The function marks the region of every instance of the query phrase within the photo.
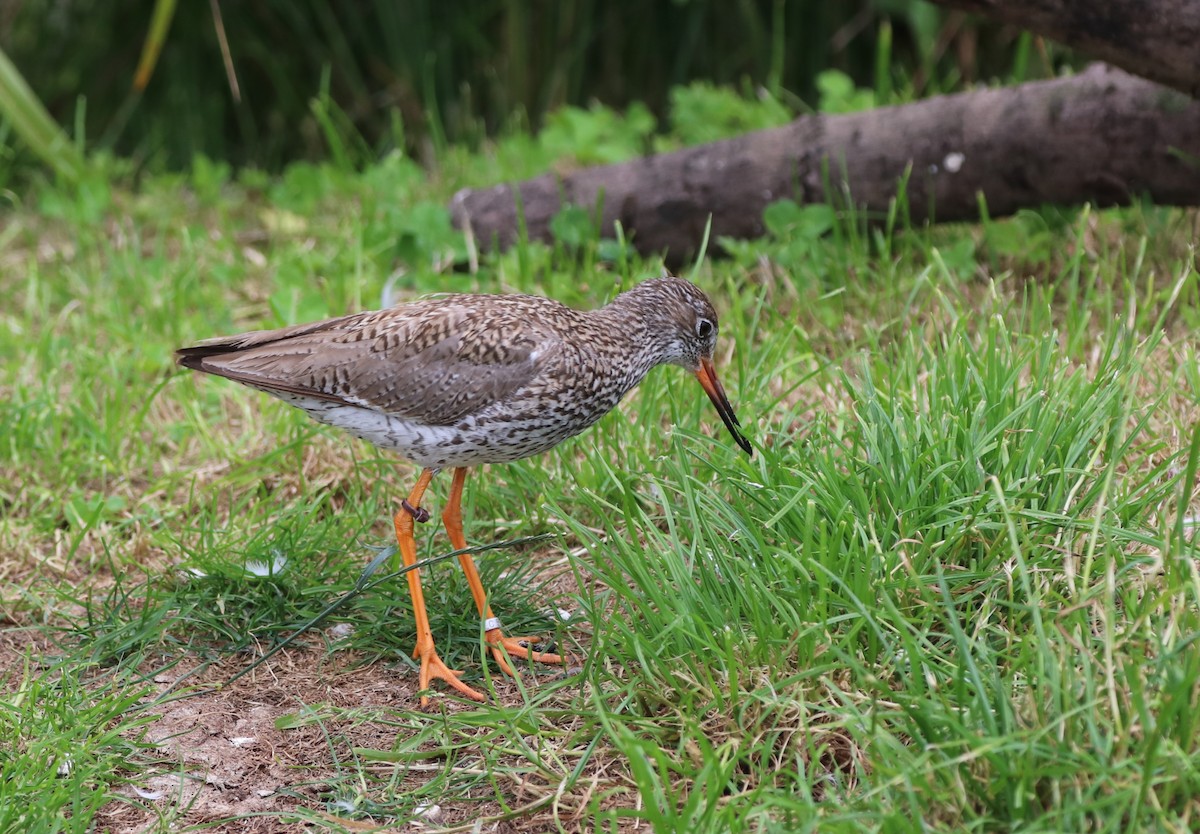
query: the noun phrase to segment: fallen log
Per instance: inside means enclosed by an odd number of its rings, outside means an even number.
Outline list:
[[[1193,96],[1200,94],[1200,3],[1189,0],[1056,0],[932,0],[941,5],[967,11],[1041,35],[1144,78],[1169,86]]]
[[[518,198],[530,239],[550,240],[550,221],[566,202],[592,210],[602,197],[601,232],[610,236],[617,221],[641,253],[664,252],[671,263],[683,262],[697,250],[711,213],[713,236],[761,237],[764,206],[783,197],[802,202],[847,201],[882,218],[903,179],[911,223],[971,220],[978,216],[981,193],[992,217],[1047,203],[1117,205],[1143,195],[1160,204],[1194,205],[1200,202],[1200,103],[1175,91],[1098,63],[1076,76],[1003,88],[978,90],[852,114],[804,116],[787,125],[697,147],[559,175],[546,174],[524,182],[458,192],[450,205],[456,225],[469,228],[480,246],[510,246],[518,235]]]

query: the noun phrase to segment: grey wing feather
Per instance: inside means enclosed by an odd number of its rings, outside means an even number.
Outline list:
[[[260,331],[205,342],[178,352],[179,362],[186,367],[225,377],[254,387],[365,407],[434,425],[449,425],[504,399],[532,381],[539,371],[536,356],[555,346],[531,334],[528,321],[493,310],[483,316],[473,307],[442,303],[436,306],[414,305],[270,331]]]

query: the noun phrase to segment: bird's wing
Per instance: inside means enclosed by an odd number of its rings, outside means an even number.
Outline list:
[[[453,297],[270,331],[257,331],[231,337],[210,340],[177,352],[182,366],[227,378],[259,389],[288,393],[365,407],[434,425],[449,425],[508,397],[532,381],[538,374],[539,362],[561,347],[558,339],[537,327],[528,314],[504,305],[481,305],[468,296],[457,302]]]

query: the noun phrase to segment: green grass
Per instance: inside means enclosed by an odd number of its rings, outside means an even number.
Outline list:
[[[449,142],[479,145],[488,137],[572,119],[562,109],[600,102],[670,118],[679,138],[711,135],[723,126],[762,124],[772,108],[717,108],[688,98],[681,86],[721,84],[786,101],[789,108],[817,103],[837,110],[863,103],[885,104],[1000,77],[1015,83],[1056,74],[1083,61],[1055,44],[918,0],[824,4],[788,2],[670,4],[562,2],[540,9],[512,2],[480,2],[452,10],[429,0],[397,4],[382,0],[348,6],[327,0],[223,8],[179,3],[51,9],[42,4],[21,5],[7,20],[5,49],[59,124],[72,125],[71,137],[82,146],[179,169],[202,157],[279,172],[290,161],[328,156],[363,161],[395,147],[415,153],[443,153]],[[0,186],[28,180],[32,152],[0,148]],[[131,90],[144,48],[152,39],[165,46],[144,91]],[[0,109],[20,128],[29,109],[0,94]],[[151,11],[174,9],[164,44]],[[135,33],[114,49],[113,33]],[[852,91],[852,83],[872,85],[873,92]],[[214,36],[224,30],[228,56]]]
[[[182,764],[145,740],[173,708],[202,700],[340,600],[326,619],[239,683],[284,691],[273,726],[297,755],[278,819],[337,829],[339,819],[402,826],[436,803],[464,826],[476,815],[536,830],[769,831],[1190,831],[1198,812],[1200,576],[1192,543],[1200,374],[1192,344],[1199,298],[1191,244],[1195,213],[1141,206],[1118,211],[1029,212],[1009,220],[909,232],[871,228],[852,212],[774,205],[764,241],[726,244],[730,258],[700,263],[695,275],[722,313],[721,375],[759,452],[749,460],[730,442],[697,385],[676,369],[660,369],[598,426],[542,458],[471,473],[464,508],[473,545],[550,533],[551,540],[479,554],[495,607],[514,630],[553,635],[581,661],[564,674],[507,685],[479,655],[479,626],[457,567],[432,565],[425,583],[436,637],[446,659],[470,684],[501,693],[493,703],[423,713],[379,687],[354,694],[339,682],[358,674],[411,683],[413,630],[404,581],[373,562],[390,537],[390,514],[416,475],[410,466],[310,423],[301,413],[235,385],[176,372],[170,351],[197,338],[375,307],[389,282],[400,297],[448,289],[539,292],[591,307],[660,268],[566,218],[558,242],[480,258],[477,272],[440,206],[458,185],[495,181],[512,164],[534,168],[548,151],[526,136],[482,157],[451,149],[434,178],[397,156],[362,173],[305,165],[272,182],[204,166],[185,178],[150,178],[138,189],[45,190],[4,221],[0,325],[0,596],[6,621],[0,726],[8,756],[0,786],[0,829],[43,831],[103,827],[119,807],[158,826],[219,823],[191,804],[147,800],[134,789]],[[433,523],[418,531],[422,558],[446,555],[446,539]],[[536,593],[553,561],[564,564],[547,594]]]
[[[91,831],[96,811],[107,805],[129,801],[118,789],[130,782],[138,761],[147,759],[147,745],[142,737],[151,716],[136,707],[147,694],[145,688],[130,684],[123,676],[98,676],[85,664],[70,661],[44,668],[31,651],[21,665],[8,671],[2,680],[7,696],[0,704],[0,740],[6,752],[0,767],[0,831]]]

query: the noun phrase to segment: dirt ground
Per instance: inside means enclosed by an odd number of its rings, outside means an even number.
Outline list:
[[[377,662],[365,666],[352,651],[328,653],[318,640],[312,647],[288,648],[228,686],[221,686],[253,661],[247,657],[230,657],[187,679],[185,693],[199,692],[154,706],[145,739],[153,743],[159,761],[141,781],[135,773],[121,792],[128,801],[110,802],[93,821],[98,831],[128,834],[166,830],[166,819],[173,818],[172,830],[194,826],[206,831],[252,832],[259,834],[321,830],[382,831],[433,831],[465,825],[465,830],[504,832],[549,830],[535,816],[474,827],[472,821],[502,813],[498,802],[462,797],[441,797],[426,820],[392,828],[328,813],[330,784],[353,785],[336,763],[352,761],[350,747],[392,750],[397,727],[323,715],[320,721],[279,730],[277,719],[301,712],[304,707],[371,708],[440,720],[442,713],[464,708],[456,703],[437,700],[425,711],[418,710],[416,673],[400,665]],[[0,678],[17,674],[30,646],[37,647],[37,632],[0,629]],[[159,696],[173,687],[178,676],[201,661],[189,659],[152,680]],[[520,703],[518,685],[498,675],[493,678],[497,701]],[[527,687],[563,672],[547,666],[536,678],[524,669],[521,677]],[[530,801],[515,784],[509,807]],[[313,821],[313,816],[327,821],[327,826]]]
[[[342,736],[353,746],[391,749],[395,728],[366,725],[339,728],[333,720],[280,731],[275,725],[279,717],[296,713],[304,704],[351,708],[367,706],[405,710],[417,706],[416,682],[405,670],[377,665],[354,667],[354,658],[338,654],[321,661],[314,651],[297,651],[278,654],[269,664],[225,689],[165,705],[149,734],[165,757],[176,760],[185,775],[155,776],[140,788],[156,802],[188,809],[183,820],[190,824],[210,824],[233,817],[243,817],[214,830],[273,832],[312,830],[312,824],[287,821],[288,812],[300,807],[323,809],[324,782],[334,775],[333,761],[347,759],[348,749],[333,750],[327,733]],[[135,806],[112,804],[106,810],[101,826],[114,832],[141,832],[153,827],[155,820]],[[459,806],[448,800],[430,822],[443,827],[500,811],[473,801]],[[204,674],[205,682],[227,680],[237,667],[227,665]],[[508,684],[499,684],[501,700]]]

